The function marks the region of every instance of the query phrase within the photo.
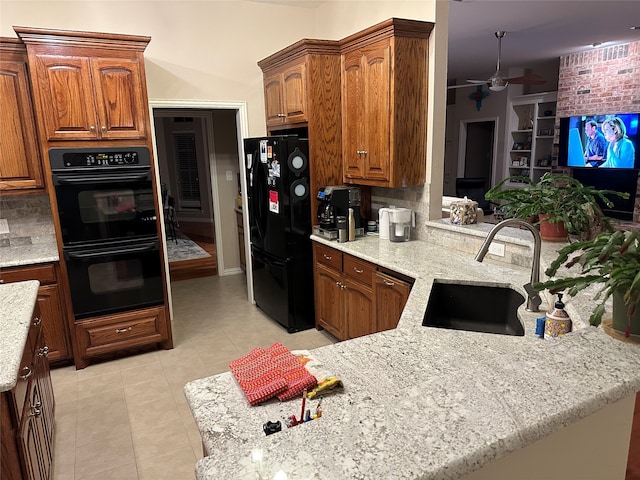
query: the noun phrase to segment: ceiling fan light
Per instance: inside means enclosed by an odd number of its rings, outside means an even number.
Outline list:
[[[498,92],[504,90],[508,85],[508,83],[506,83],[502,85],[497,85],[499,84],[489,86],[489,89],[492,91]]]

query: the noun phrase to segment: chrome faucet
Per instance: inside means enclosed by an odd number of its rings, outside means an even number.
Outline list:
[[[539,281],[540,260],[541,246],[541,239],[540,234],[536,228],[530,223],[524,220],[516,218],[504,220],[494,226],[485,239],[475,258],[476,261],[482,262],[488,251],[490,245],[498,231],[507,226],[520,226],[524,227],[530,231],[534,238],[534,248],[530,282],[523,286],[528,295],[526,307],[526,311],[537,312],[542,301],[537,291],[532,286]]]

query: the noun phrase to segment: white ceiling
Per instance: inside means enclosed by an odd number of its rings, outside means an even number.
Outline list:
[[[524,68],[568,54],[589,49],[594,42],[602,43],[601,47],[632,41],[640,41],[640,30],[631,30],[631,26],[640,25],[640,0],[613,1],[607,0],[450,0],[449,17],[448,77],[460,79],[471,78],[486,78],[495,71],[497,56],[497,40],[493,32],[501,29],[507,32],[502,41],[501,70],[506,73],[510,67]]]

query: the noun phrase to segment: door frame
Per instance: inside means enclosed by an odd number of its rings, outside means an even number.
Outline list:
[[[149,104],[156,182],[159,186],[159,170],[153,109],[174,109],[178,111],[186,109],[204,110],[229,109],[236,111],[237,136],[240,172],[244,173],[244,159],[243,138],[249,137],[247,102],[234,101],[178,100],[168,100],[150,99]],[[208,128],[208,139],[210,151],[209,169],[214,218],[216,250],[218,266],[218,275],[222,276],[236,274],[238,269],[227,270],[224,265],[224,259],[219,250],[222,246],[220,217],[220,202],[218,190],[216,165],[212,157],[214,151],[213,146],[213,126],[212,121]],[[164,219],[161,214],[161,224],[165,269],[165,281],[167,285],[171,318],[173,318],[172,301]],[[246,277],[248,300],[253,303],[253,287],[251,262],[247,262],[246,271]],[[246,206],[246,182],[245,175],[240,174],[243,202]],[[248,231],[248,212],[243,208],[243,222],[245,231]],[[245,256],[250,259],[250,247],[247,236],[245,234]]]
[[[460,174],[464,174],[466,163],[466,152],[467,130],[469,124],[491,122],[494,124],[494,137],[491,164],[492,169],[490,183],[489,187],[493,186],[495,182],[497,166],[498,142],[499,117],[491,117],[467,119],[460,120],[459,131],[458,156],[456,177],[460,177]]]

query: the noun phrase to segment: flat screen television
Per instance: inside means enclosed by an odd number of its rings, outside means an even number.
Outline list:
[[[640,169],[639,135],[638,128],[640,113],[614,113],[608,114],[573,116],[560,119],[558,162],[559,166],[594,168]],[[587,126],[595,126],[593,130],[597,137],[593,139],[589,138],[586,131]]]
[[[607,189],[616,191],[629,193],[629,199],[621,198],[617,196],[609,195],[606,197],[613,203],[613,207],[608,207],[598,199],[597,200],[605,215],[609,217],[629,221],[633,219],[634,209],[638,179],[638,170],[630,169],[614,169],[586,168],[572,168],[572,176],[584,185],[593,187],[602,190]]]

